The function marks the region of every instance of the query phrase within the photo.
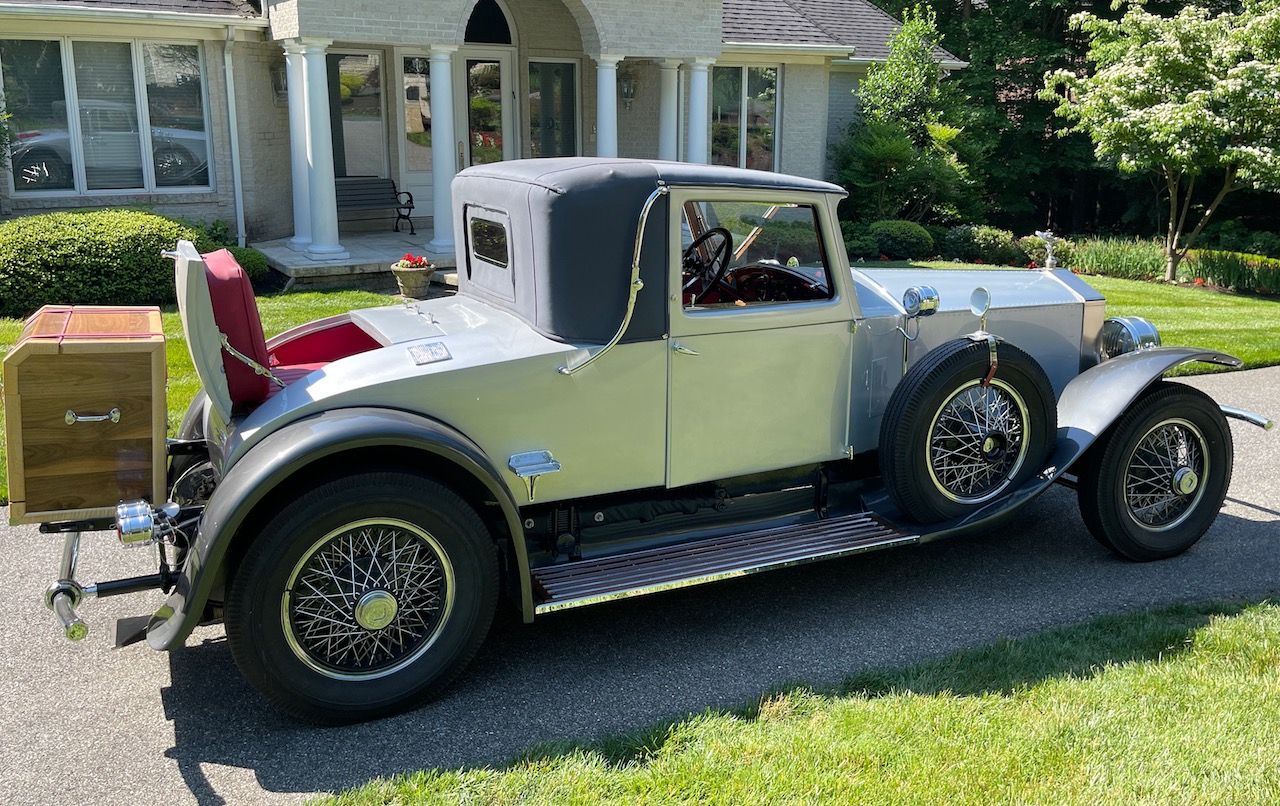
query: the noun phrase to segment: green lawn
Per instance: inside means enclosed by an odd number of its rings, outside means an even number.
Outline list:
[[[370,784],[318,802],[330,804],[866,803],[1040,803],[1044,804],[1167,803],[1273,804],[1280,798],[1280,606],[1262,604],[1185,606],[1103,618],[906,667],[858,674],[831,691],[794,688],[733,712],[708,712],[602,742],[540,746],[500,769],[430,770]]]

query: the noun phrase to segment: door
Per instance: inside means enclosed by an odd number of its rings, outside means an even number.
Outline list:
[[[844,455],[847,439],[852,347],[851,308],[838,292],[821,225],[826,209],[772,194],[766,197],[732,196],[727,191],[689,191],[673,201],[683,211],[670,238],[696,257],[672,269],[672,283],[678,271],[681,291],[670,299],[668,450],[668,487],[677,486],[834,459]]]
[[[459,168],[512,159],[519,153],[516,130],[516,100],[513,68],[514,50],[502,48],[467,48],[459,50],[458,86],[454,89],[457,105]]]

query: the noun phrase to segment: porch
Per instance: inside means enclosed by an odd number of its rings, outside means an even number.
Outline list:
[[[295,289],[319,289],[348,287],[382,291],[396,289],[396,284],[389,267],[406,254],[420,255],[426,253],[426,246],[433,238],[432,228],[419,224],[417,235],[388,231],[343,232],[340,238],[346,256],[327,259],[316,259],[289,246],[289,237],[248,244],[266,254],[269,266],[290,278],[289,287]],[[451,255],[444,257],[432,255],[431,259],[437,267],[432,283],[456,289],[456,259]]]

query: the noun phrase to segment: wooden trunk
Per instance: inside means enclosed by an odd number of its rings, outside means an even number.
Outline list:
[[[166,427],[167,422],[165,344],[159,309],[152,307],[44,306],[28,320],[17,343],[3,361],[4,404],[9,471],[10,517],[11,524],[60,522],[112,516],[119,501],[145,499],[156,505],[165,501]]]

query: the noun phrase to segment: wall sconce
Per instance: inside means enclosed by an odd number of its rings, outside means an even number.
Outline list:
[[[619,79],[619,92],[625,108],[629,111],[635,97],[636,89],[636,80],[630,76]]]
[[[287,105],[288,98],[287,73],[285,65],[281,64],[272,67],[270,71],[273,95],[273,104],[278,107]]]

